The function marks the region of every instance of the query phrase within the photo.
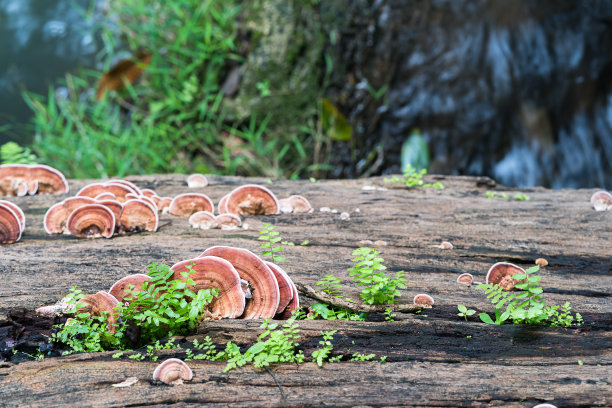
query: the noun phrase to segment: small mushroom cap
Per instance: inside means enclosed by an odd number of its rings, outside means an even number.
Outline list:
[[[189,188],[202,188],[207,186],[208,184],[208,180],[205,175],[199,174],[193,174],[188,177],[187,178],[187,184]]]
[[[104,311],[107,315],[107,331],[110,333],[115,333],[118,329],[117,325],[118,317],[118,308],[119,302],[115,297],[108,293],[103,291],[100,291],[93,295],[88,295],[81,299],[78,303],[85,303],[86,305],[79,308],[78,312],[88,312],[94,316],[101,316]]]
[[[133,290],[137,291],[141,289],[142,286],[145,281],[150,281],[151,277],[145,274],[134,274],[125,277],[119,280],[110,288],[109,293],[116,298],[119,302],[123,304],[126,297],[130,297],[133,295],[127,291],[130,285],[134,286]]]
[[[60,171],[52,167],[45,165],[34,165],[30,167],[30,177],[38,182],[37,190],[39,194],[64,194],[69,192],[69,186],[65,177]]]
[[[160,381],[166,384],[179,385],[183,383],[183,381],[190,381],[193,377],[193,373],[186,363],[179,359],[175,358],[170,358],[161,363],[153,372],[153,381]]]
[[[217,224],[218,228],[225,230],[230,230],[239,228],[242,224],[241,218],[233,214],[225,213],[227,214],[221,214],[216,217]]]
[[[199,211],[192,214],[189,218],[189,223],[193,228],[206,229],[217,228],[217,220],[213,213],[206,211]]]
[[[544,267],[548,265],[548,261],[546,259],[542,258],[538,258],[535,260],[535,264],[541,267]]]
[[[467,273],[463,273],[457,278],[457,282],[460,283],[467,285],[472,285],[473,281],[473,277],[471,274]]]
[[[16,205],[16,204],[6,200],[0,200],[0,204],[7,206],[12,209],[15,213],[19,221],[21,232],[23,232],[25,228],[25,215],[19,206]]]
[[[82,197],[78,196],[76,197],[70,197],[66,199],[62,202],[65,208],[69,214],[76,209],[84,205],[89,204],[96,204],[98,201],[90,197]]]
[[[276,319],[282,320],[286,320],[290,318],[292,314],[295,310],[299,310],[300,307],[299,302],[299,295],[296,287],[292,280],[288,280],[292,288],[292,293],[293,297],[291,301],[285,310],[275,316]]]
[[[84,238],[94,238],[102,236],[107,238],[111,238],[115,229],[115,218],[113,212],[108,208],[99,204],[87,204],[74,210],[70,215],[66,223],[68,231],[72,234]]]
[[[95,198],[101,194],[109,192],[115,195],[117,201],[122,203],[128,200],[127,195],[130,194],[140,195],[138,191],[134,191],[132,188],[127,185],[121,183],[115,182],[107,182],[105,183],[93,183],[86,186],[77,192],[76,196]]]
[[[300,195],[293,195],[288,198],[288,200],[292,208],[292,212],[296,214],[301,213],[313,213],[314,209],[306,198]]]
[[[160,197],[160,199],[158,203],[157,202],[158,210],[159,211],[161,211],[163,215],[164,214],[169,213],[169,208],[173,198],[169,197]]]
[[[548,403],[541,403],[543,404],[539,404],[531,408],[557,408],[556,406]]]
[[[137,198],[148,203],[154,208],[155,212],[158,212],[158,208],[157,205],[154,200],[150,197],[143,195],[142,195]]]
[[[12,196],[21,194],[21,196],[26,195],[28,191],[28,180],[30,180],[30,166],[21,164],[6,164],[4,165],[0,165],[0,191],[4,195]]]
[[[30,179],[29,181],[28,179],[28,195],[35,195],[38,191],[38,180],[34,180]]]
[[[65,225],[68,218],[70,214],[69,213],[64,205],[63,201],[53,205],[53,206],[48,209],[44,217],[44,221],[43,223],[46,234],[62,234],[65,230]]]
[[[453,244],[447,241],[443,241],[439,246],[440,249],[453,249]]]
[[[183,261],[176,264],[171,267],[174,272],[173,279],[185,281],[186,279],[181,273],[191,270],[189,277],[195,282],[195,286],[189,286],[196,294],[199,290],[216,288],[220,291],[218,295],[208,307],[209,310],[214,316],[224,318],[237,318],[243,314],[245,307],[245,296],[241,286],[240,278],[238,273],[232,264],[226,260],[215,256],[205,256],[199,258]]]
[[[279,199],[279,206],[280,212],[284,214],[293,212],[293,209],[291,204],[288,198],[284,198],[286,199]]]
[[[29,188],[27,180],[21,180],[16,183],[16,187],[14,191],[18,197],[22,197],[27,195],[28,194],[28,190]]]
[[[106,183],[110,183],[121,184],[128,187],[128,188],[132,190],[132,192],[140,196],[141,192],[141,191],[138,186],[131,182],[123,179],[111,179]]]
[[[153,207],[150,203],[140,199],[129,200],[124,203],[123,208],[119,222],[120,228],[123,231],[137,232],[142,231],[156,231],[158,227],[158,214],[157,209]]]
[[[9,206],[4,204],[0,204],[0,244],[8,244],[16,242],[21,238],[22,232],[21,224],[18,216],[16,212]]]
[[[499,262],[492,266],[487,273],[485,282],[499,285],[502,289],[507,291],[512,290],[517,283],[523,282],[527,281],[525,279],[519,280],[513,279],[512,276],[518,274],[524,274],[525,270],[513,264],[504,262]]]
[[[227,206],[227,201],[231,193],[228,193],[221,198],[218,204],[218,212],[219,214],[223,214],[228,213]]]
[[[596,211],[603,211],[612,209],[612,194],[605,191],[598,191],[592,195],[590,201],[592,205]]]
[[[172,201],[169,208],[170,214],[179,216],[188,217],[194,213],[200,211],[206,211],[214,213],[214,205],[211,199],[204,194],[192,193],[177,195]]]
[[[417,294],[414,298],[413,302],[415,305],[419,305],[424,307],[427,308],[431,308],[434,304],[434,300],[430,295],[426,294]]]
[[[277,265],[271,262],[265,261],[266,265],[271,269],[278,283],[280,299],[279,300],[279,305],[276,311],[276,314],[282,313],[289,304],[293,298],[293,294],[291,280],[285,271]]]
[[[250,283],[252,291],[252,298],[246,304],[244,314],[240,317],[245,319],[256,318],[273,318],[277,310],[280,299],[279,287],[276,278],[271,270],[257,255],[246,249],[223,246],[214,246],[203,252],[199,257],[208,256],[217,256],[227,260],[234,266],[240,277]]]
[[[241,216],[252,215],[265,215],[278,214],[280,210],[280,206],[276,197],[271,191],[264,187],[256,185],[243,185],[232,191],[229,196],[226,203],[227,212]]]
[[[154,190],[150,189],[141,189],[140,191],[141,195],[151,198],[155,196],[158,196],[156,192]]]

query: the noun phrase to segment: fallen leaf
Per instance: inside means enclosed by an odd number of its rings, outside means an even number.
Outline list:
[[[152,53],[140,53],[132,59],[121,60],[112,68],[107,72],[102,75],[99,81],[96,96],[96,100],[100,100],[108,90],[112,90],[116,91],[125,88],[126,83],[132,84],[139,78],[142,73],[150,63],[152,58]]]

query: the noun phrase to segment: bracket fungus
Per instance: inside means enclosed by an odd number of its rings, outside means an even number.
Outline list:
[[[468,285],[472,285],[474,280],[473,279],[473,275],[472,275],[468,273],[463,273],[457,278],[457,282],[463,284]]]
[[[97,196],[93,198],[98,201],[111,200],[116,200],[116,197],[113,193],[109,192],[104,192],[100,194]]]
[[[433,307],[434,303],[434,298],[427,294],[418,294],[414,297],[413,302],[416,306],[417,305],[421,306],[425,308],[429,308]]]
[[[240,216],[253,215],[267,215],[278,214],[280,211],[280,206],[277,198],[271,191],[264,187],[256,185],[244,185],[237,188],[231,192],[225,204],[226,212]]]
[[[14,195],[23,196],[28,194],[31,195],[38,193],[45,194],[63,194],[69,192],[69,187],[65,177],[60,171],[49,166],[43,165],[8,164],[0,166],[0,192],[4,195]]]
[[[175,358],[171,358],[166,360],[156,367],[153,373],[153,380],[162,382],[171,385],[179,385],[183,383],[183,381],[190,381],[193,377],[193,373],[186,363],[179,359]]]
[[[104,313],[106,314],[108,329],[106,330],[110,333],[115,333],[118,328],[117,325],[118,316],[116,312],[116,308],[119,302],[113,295],[103,291],[100,291],[95,294],[88,295],[79,300],[78,304],[86,304],[78,308],[78,312],[88,312],[94,316],[100,316]]]
[[[156,208],[148,202],[141,199],[134,199],[126,201],[123,205],[123,210],[119,222],[119,229],[123,232],[157,231],[158,225],[158,213]]]
[[[241,317],[246,319],[257,318],[273,318],[279,305],[280,297],[278,283],[272,271],[257,255],[246,249],[223,246],[214,246],[203,252],[199,257],[210,256],[216,256],[224,259],[228,261],[234,266],[240,277],[250,283],[253,297],[246,302],[244,313]]]
[[[189,188],[203,188],[207,186],[208,184],[208,180],[205,175],[199,174],[193,174],[189,176],[188,176],[186,181]]]
[[[199,211],[192,214],[189,218],[189,223],[193,228],[206,229],[217,228],[217,220],[213,213],[206,211]]]
[[[226,214],[221,214],[216,217],[217,227],[223,230],[229,230],[238,229],[242,224],[241,218],[233,214],[225,213]]]
[[[278,284],[280,297],[279,300],[279,304],[277,309],[276,314],[282,313],[293,299],[293,295],[292,284],[291,280],[284,270],[277,265],[271,262],[266,261],[265,263],[273,272]]]
[[[282,312],[277,314],[274,318],[281,320],[285,320],[289,319],[292,315],[294,311],[299,310],[300,306],[299,305],[299,296],[297,288],[291,279],[288,279],[292,289],[292,295],[293,295],[292,299],[286,308]]]
[[[0,203],[0,244],[10,244],[19,241],[23,232],[22,225],[16,212],[8,205]]]
[[[214,205],[211,199],[207,196],[203,194],[193,193],[188,193],[184,194],[180,194],[173,199],[169,207],[170,214],[180,216],[189,217],[194,213],[200,211],[206,211],[214,213]]]
[[[229,198],[230,194],[231,193],[228,193],[221,198],[218,204],[218,213],[221,214],[228,213],[227,206],[226,206],[228,198]]]
[[[132,295],[126,291],[132,284],[133,290],[137,291],[141,289],[142,286],[145,281],[150,281],[151,277],[145,274],[134,274],[125,277],[117,281],[109,290],[109,294],[115,297],[121,304],[130,303],[128,302],[123,303],[125,298]]]
[[[94,198],[104,193],[112,193],[115,197],[116,200],[122,203],[128,200],[127,194],[133,194],[138,197],[140,194],[139,190],[133,188],[127,184],[121,183],[118,181],[111,181],[103,183],[94,183],[87,185],[77,192],[76,196],[89,197]]]
[[[70,197],[54,205],[48,209],[44,217],[43,225],[47,234],[60,234],[67,231],[67,221],[71,213],[76,209],[84,205],[98,203],[95,199],[88,197]]]
[[[21,208],[14,203],[6,200],[0,200],[0,204],[7,206],[14,211],[18,219],[22,233],[24,231],[25,227],[25,215]]]
[[[515,285],[518,283],[526,282],[526,279],[519,280],[511,278],[513,275],[520,274],[525,274],[525,270],[513,264],[504,262],[500,262],[493,265],[489,270],[486,276],[486,283],[496,284],[504,290],[507,291],[513,290]]]
[[[279,205],[281,213],[296,213],[294,214],[303,213],[310,213],[314,212],[314,209],[306,198],[302,196],[298,195],[293,195],[288,198],[279,200]]]
[[[195,283],[194,287],[190,287],[196,294],[199,290],[217,288],[219,293],[212,303],[208,305],[210,313],[216,318],[237,318],[244,313],[245,305],[245,295],[241,286],[241,281],[238,272],[230,262],[222,258],[215,256],[206,256],[198,258],[182,261],[172,266],[170,270],[174,271],[173,279],[186,281],[182,273],[191,270],[192,272],[189,276]]]
[[[601,211],[612,210],[612,194],[605,191],[598,191],[592,195],[590,201],[592,205],[596,211]]]
[[[159,201],[156,203],[158,207],[158,211],[162,212],[162,214],[164,214],[169,213],[170,203],[171,205],[173,199],[170,197],[160,197]]]
[[[113,212],[108,208],[99,204],[87,204],[74,210],[70,215],[66,223],[68,231],[72,234],[84,238],[95,238],[100,237],[111,238],[115,229],[115,218]]]

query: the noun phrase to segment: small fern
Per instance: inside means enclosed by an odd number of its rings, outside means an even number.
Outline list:
[[[0,147],[0,156],[2,160],[2,164],[37,164],[38,158],[33,154],[29,148],[25,148],[14,142],[7,142]]]

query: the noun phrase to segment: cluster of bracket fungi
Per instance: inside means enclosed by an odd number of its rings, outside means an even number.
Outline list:
[[[189,223],[193,228],[208,229],[214,228],[229,229],[239,228],[242,224],[241,217],[253,215],[273,215],[281,213],[310,213],[314,211],[307,199],[301,196],[295,195],[288,198],[279,200],[272,191],[259,185],[247,184],[238,187],[222,197],[217,206],[217,215],[215,215],[215,208],[211,199],[203,193],[188,193],[179,195],[174,198],[168,210],[170,214],[180,216],[189,217]],[[207,186],[208,182],[205,176],[198,174],[193,174],[187,178],[187,183],[190,188],[201,188]]]
[[[101,237],[110,238],[117,233],[129,233],[145,231],[156,231],[158,227],[158,205],[162,203],[162,199],[152,190],[139,188],[133,183],[123,180],[112,180],[102,183],[93,183],[84,187],[73,197],[68,198],[52,206],[44,216],[44,230],[49,234],[57,234],[68,233],[83,238],[94,238]]]
[[[195,284],[187,287],[196,293],[201,290],[217,288],[219,293],[207,307],[204,317],[210,319],[234,318],[247,319],[257,319],[272,318],[285,320],[291,317],[292,312],[299,309],[299,298],[296,286],[284,270],[277,265],[263,260],[247,249],[224,246],[214,246],[206,250],[196,258],[178,262],[169,269],[173,272],[171,280],[187,280],[185,272],[190,272],[188,276]],[[113,284],[108,292],[102,291],[85,296],[80,302],[87,304],[78,311],[99,315],[106,311],[109,332],[114,333],[117,329],[117,314],[113,313],[116,306],[129,304],[133,291],[140,291],[144,283],[151,280],[150,276],[143,274],[134,274],[125,277]],[[39,313],[54,313],[58,309],[54,306],[37,309]],[[60,304],[59,311],[66,311],[65,305]]]
[[[63,194],[69,192],[69,187],[66,179],[62,173],[58,170],[46,165],[7,164],[5,165],[0,165],[0,195],[9,196],[22,196],[40,194]]]
[[[485,283],[490,284],[497,285],[502,289],[506,291],[514,290],[516,284],[526,282],[525,279],[520,280],[512,278],[515,275],[520,274],[524,274],[527,272],[522,268],[509,262],[498,262],[491,266],[486,275],[485,279]],[[479,282],[474,282],[474,276],[468,273],[463,273],[457,277],[457,282],[465,285],[480,284]],[[535,262],[540,266],[545,266],[549,264],[545,259],[540,258]]]

